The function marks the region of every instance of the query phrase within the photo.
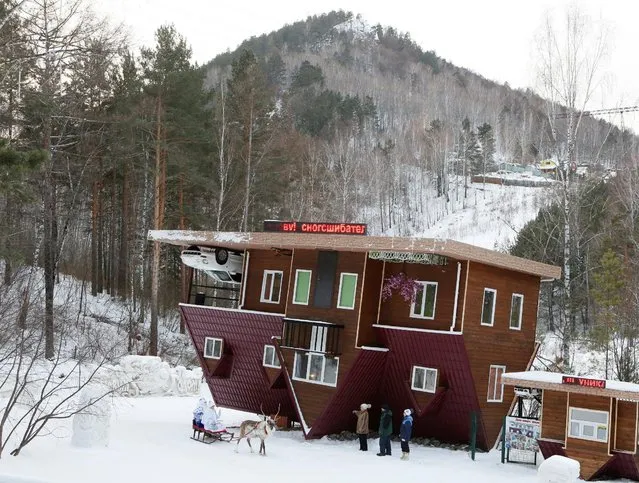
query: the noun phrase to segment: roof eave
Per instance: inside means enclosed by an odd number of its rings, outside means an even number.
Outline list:
[[[585,394],[592,396],[596,396],[613,397],[626,400],[639,401],[639,393],[632,391],[626,391],[615,389],[586,387],[575,385],[559,383],[555,382],[530,380],[502,375],[502,383],[505,385],[521,387],[526,387],[545,390],[550,390],[560,392]]]
[[[223,246],[230,249],[244,250],[248,248],[259,249],[282,248],[342,250],[359,252],[378,251],[398,251],[420,253],[432,253],[450,257],[455,259],[481,263],[548,279],[559,279],[561,275],[561,268],[452,240],[406,237],[354,236],[348,236],[336,234],[308,234],[257,232],[226,232],[167,230],[149,230],[148,240],[180,246],[198,245],[209,246]]]

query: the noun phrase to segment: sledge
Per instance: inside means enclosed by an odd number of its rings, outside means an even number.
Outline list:
[[[210,444],[216,441],[232,442],[234,435],[234,433],[227,431],[226,428],[217,431],[213,431],[204,429],[204,427],[193,424],[192,426],[193,432],[193,436],[190,438],[196,441],[207,444]]]

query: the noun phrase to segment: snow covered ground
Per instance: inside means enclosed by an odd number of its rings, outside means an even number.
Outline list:
[[[506,251],[508,246],[514,242],[518,233],[527,223],[535,218],[541,208],[548,205],[552,192],[552,188],[542,187],[510,186],[486,183],[471,183],[470,188],[470,196],[464,207],[448,215],[428,229],[415,235],[431,238],[450,239],[494,250]],[[510,174],[511,178],[515,179],[519,174]]]
[[[412,445],[410,461],[399,461],[401,453],[398,443],[393,443],[393,457],[376,457],[378,440],[370,440],[368,453],[359,452],[357,441],[345,442],[322,440],[304,441],[301,431],[278,431],[266,442],[267,457],[251,454],[245,442],[240,443],[239,453],[235,453],[235,443],[216,442],[208,446],[191,440],[190,419],[198,397],[172,397],[115,398],[109,447],[84,449],[71,446],[71,424],[62,425],[51,435],[41,438],[26,448],[18,457],[6,456],[0,463],[0,483],[107,483],[145,480],[155,483],[207,481],[235,481],[296,482],[413,481],[493,483],[537,482],[536,467],[528,465],[500,464],[500,452],[478,453],[474,462],[465,452]],[[256,415],[223,408],[222,418],[230,431],[244,419],[257,419]]]
[[[51,435],[41,438],[26,448],[18,457],[6,456],[0,463],[0,483],[106,483],[144,480],[156,483],[204,481],[252,481],[259,477],[262,481],[303,482],[392,481],[421,481],[427,476],[428,481],[449,482],[536,482],[536,468],[529,466],[500,463],[500,453],[477,454],[475,462],[464,452],[412,446],[410,462],[399,461],[401,453],[398,443],[393,443],[394,456],[381,458],[376,456],[378,440],[370,440],[368,453],[359,452],[357,441],[345,442],[322,440],[304,441],[301,431],[279,431],[266,443],[267,457],[251,454],[245,442],[240,443],[239,453],[235,453],[235,443],[216,442],[208,446],[191,440],[190,419],[198,397],[179,397],[115,398],[109,447],[82,449],[71,445],[71,424],[62,425]],[[227,426],[236,426],[244,419],[257,419],[256,415],[223,409],[222,418]]]

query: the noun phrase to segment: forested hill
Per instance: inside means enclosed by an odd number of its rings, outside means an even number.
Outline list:
[[[494,170],[500,161],[528,165],[555,156],[566,160],[566,120],[547,115],[548,103],[531,92],[514,90],[451,64],[390,27],[370,26],[347,12],[330,12],[246,41],[238,50],[219,56],[206,66],[196,65],[186,38],[169,25],[158,26],[154,45],[135,50],[119,32],[85,11],[85,0],[0,0],[0,285],[10,286],[27,267],[43,267],[45,297],[41,312],[29,311],[29,293],[21,291],[19,302],[2,297],[0,308],[21,306],[45,326],[47,358],[54,353],[54,299],[60,271],[89,281],[93,295],[104,292],[129,302],[128,335],[150,319],[151,339],[157,342],[158,314],[175,306],[180,294],[180,262],[177,250],[148,243],[149,229],[261,230],[264,218],[367,222],[371,234],[420,235],[430,229],[442,236],[464,236],[444,225],[462,225],[459,210],[485,204],[489,198],[480,183],[471,183],[471,176]],[[563,193],[564,207],[552,206],[524,231],[513,250],[518,254],[565,266],[562,232],[571,234],[572,310],[589,305],[590,274],[608,246],[631,260],[639,235],[636,169],[627,169],[622,177],[580,181]],[[585,117],[580,121],[575,149],[578,161],[596,166],[636,166],[637,138],[606,123]],[[494,219],[471,218],[471,222],[493,228]],[[524,211],[532,218],[538,205],[527,200],[527,206]]]
[[[348,220],[365,218],[378,231],[408,234],[423,231],[445,214],[457,209],[458,194],[450,196],[460,178],[494,169],[498,162],[532,164],[557,155],[566,120],[557,121],[558,143],[551,141],[547,102],[530,91],[515,90],[450,63],[413,42],[409,35],[388,27],[367,25],[363,19],[341,10],[310,18],[245,41],[234,51],[219,55],[207,65],[207,84],[219,94],[222,88],[232,89],[236,78],[251,79],[253,89],[262,89],[265,110],[272,109],[281,117],[278,131],[287,133],[275,168],[267,163],[255,168],[255,201],[262,200],[271,212],[263,215],[298,218]],[[623,156],[621,130],[602,121],[584,117],[577,142],[580,162],[605,165]],[[268,158],[275,150],[269,135],[255,150]],[[262,175],[275,169],[287,173],[278,182]],[[259,73],[240,74],[253,61]],[[259,179],[267,183],[268,189],[261,189]],[[273,203],[274,191],[280,197]]]

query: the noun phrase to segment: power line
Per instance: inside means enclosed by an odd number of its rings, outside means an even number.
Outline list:
[[[591,116],[611,114],[615,114],[619,113],[622,114],[626,112],[632,112],[639,111],[639,106],[635,105],[636,106],[629,106],[613,108],[601,109],[596,110],[584,111],[580,114],[574,114],[578,117],[579,115],[586,116]],[[554,118],[565,118],[569,117],[570,113],[568,112],[563,112],[555,114]]]

